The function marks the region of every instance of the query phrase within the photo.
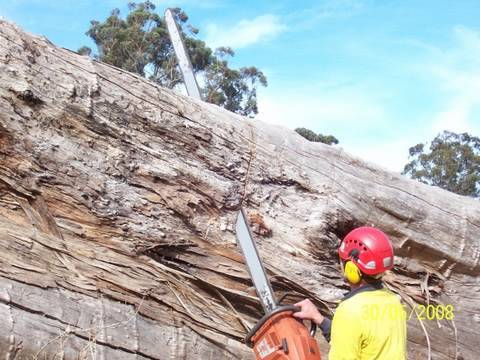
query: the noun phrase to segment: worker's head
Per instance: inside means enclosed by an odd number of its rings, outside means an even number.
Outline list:
[[[353,285],[359,284],[364,279],[379,279],[388,270],[393,268],[394,259],[393,256],[393,247],[387,235],[378,229],[370,227],[359,227],[348,233],[342,242],[338,250],[344,276],[347,281]]]

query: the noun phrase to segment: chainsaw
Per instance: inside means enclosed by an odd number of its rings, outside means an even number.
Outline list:
[[[248,333],[245,338],[245,343],[252,348],[257,360],[320,360],[321,358],[317,343],[315,339],[316,326],[313,321],[309,331],[301,321],[293,317],[294,313],[300,311],[300,308],[292,305],[282,305],[276,302],[273,291],[258,253],[247,219],[245,211],[242,207],[238,214],[236,225],[236,237],[245,259],[248,270],[265,314]]]

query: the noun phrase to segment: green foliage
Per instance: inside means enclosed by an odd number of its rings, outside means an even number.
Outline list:
[[[114,9],[106,20],[102,22],[93,20],[87,33],[96,44],[97,50],[95,57],[100,60],[129,71],[137,73],[168,88],[173,88],[183,83],[182,77],[168,33],[165,20],[155,12],[155,6],[150,0],[139,3],[129,2],[129,12],[125,19],[121,18],[119,9]],[[255,67],[247,67],[236,70],[231,68],[226,60],[227,56],[233,56],[234,52],[229,48],[222,47],[213,52],[205,43],[195,37],[199,31],[187,23],[188,15],[178,7],[172,11],[181,33],[195,73],[200,80],[205,82],[203,94],[206,101],[222,106],[231,111],[247,116],[252,116],[258,113],[257,104],[257,85],[267,86],[267,81],[263,73]],[[85,46],[78,50],[83,54],[89,55],[93,52]]]
[[[256,91],[255,91],[257,83],[267,87],[267,80],[263,73],[254,67],[246,67],[236,70],[229,68],[226,56],[233,56],[234,52],[231,48],[221,47],[216,50],[212,61],[206,72],[206,85],[205,97],[206,101],[219,105],[231,111],[240,113],[244,115],[258,114]]]
[[[77,51],[80,55],[84,55],[89,56],[91,55],[92,51],[89,47],[85,46],[80,47]]]
[[[433,139],[428,152],[425,148],[425,144],[417,144],[409,149],[409,162],[404,168],[403,173],[424,183],[436,186],[461,195],[476,197],[480,197],[480,139],[467,133],[457,134],[449,131],[445,131]]]
[[[302,136],[308,140],[312,142],[319,142],[324,143],[330,145],[339,143],[338,139],[332,135],[323,135],[319,133],[317,134],[311,130],[306,128],[296,128],[295,131]]]

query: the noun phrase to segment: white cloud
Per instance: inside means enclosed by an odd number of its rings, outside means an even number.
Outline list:
[[[367,147],[364,143],[363,146],[346,144],[342,146],[346,151],[360,158],[387,168],[388,170],[400,173],[408,161],[408,149],[413,145],[423,141],[422,140],[409,138],[401,135],[398,139],[388,139],[370,142]]]
[[[235,49],[244,47],[263,41],[269,40],[271,39],[286,29],[286,25],[282,24],[279,17],[271,14],[265,14],[250,20],[242,20],[235,24],[231,24],[224,28],[214,24],[208,24],[206,30],[206,43],[213,48],[220,46],[229,46]]]
[[[438,50],[434,62],[426,66],[427,69],[437,82],[439,87],[449,98],[443,107],[436,114],[432,123],[432,132],[436,134],[444,130],[448,130],[458,132],[469,132],[476,136],[480,135],[480,119],[475,118],[476,110],[480,105],[480,33],[464,27],[456,27],[453,32],[455,42],[454,46],[446,50]]]
[[[273,93],[261,88],[258,102],[259,108],[259,119],[268,122],[278,124],[292,128],[299,127],[308,127],[314,130],[327,129],[331,131],[342,128],[362,128],[382,124],[385,119],[385,111],[373,94],[368,95],[365,90],[354,86],[341,86],[337,89],[323,88],[318,84],[314,86],[292,87]]]
[[[450,101],[445,109],[437,113],[432,124],[432,131],[437,134],[445,130],[456,132],[458,133],[463,132],[467,132],[474,133],[474,127],[472,123],[471,115],[475,102],[461,96],[458,96]]]
[[[295,23],[295,30],[302,30],[317,27],[318,23],[326,20],[339,19],[346,19],[360,14],[365,7],[365,4],[363,0],[325,0],[316,2],[312,7],[298,7],[298,9],[286,15],[289,23]]]
[[[324,1],[315,6],[310,11],[309,17],[313,17],[317,20],[328,18],[347,18],[354,15],[358,14],[365,6],[364,2],[360,0],[327,0],[329,1]]]

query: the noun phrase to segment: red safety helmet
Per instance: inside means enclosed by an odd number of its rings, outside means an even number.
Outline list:
[[[385,271],[393,268],[394,262],[393,247],[387,235],[378,229],[371,227],[359,227],[348,233],[342,242],[338,250],[340,258],[345,261],[349,260],[353,261],[364,274],[371,275],[378,275],[384,273]]]

